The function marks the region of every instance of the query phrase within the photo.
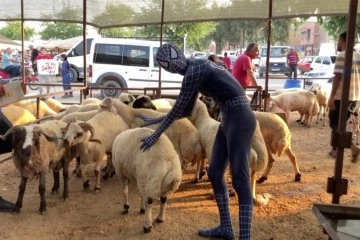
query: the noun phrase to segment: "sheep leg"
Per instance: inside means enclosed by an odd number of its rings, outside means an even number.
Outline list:
[[[100,186],[101,182],[100,174],[101,168],[101,162],[96,162],[95,165],[94,173],[96,181],[94,189],[94,192],[97,193],[101,190],[101,184]]]
[[[22,176],[21,177],[21,183],[20,183],[18,196],[14,211],[15,213],[19,213],[21,208],[22,208],[23,198],[25,192],[26,186],[26,185],[28,178],[26,178]]]
[[[43,172],[41,172],[39,178],[39,187],[40,201],[40,206],[39,211],[42,215],[45,211],[46,213],[46,200],[45,196],[46,184],[45,186],[46,174]]]
[[[124,202],[122,214],[128,214],[129,209],[128,194],[128,179],[124,178],[126,177],[121,177],[122,188],[124,200]]]
[[[80,162],[80,158],[78,155],[76,158],[76,166],[74,170],[73,169],[73,174],[77,174],[75,175],[79,178],[81,177]]]
[[[60,172],[58,171],[53,170],[53,177],[54,181],[52,189],[52,192],[50,193],[55,194],[53,193],[58,193],[58,192],[60,185]]]
[[[267,176],[268,176],[270,172],[272,167],[273,167],[273,164],[275,160],[274,159],[272,156],[271,152],[268,149],[268,161],[267,166],[264,172],[260,178],[255,182],[258,184],[260,184],[267,180]]]
[[[200,171],[203,170],[205,160],[204,159],[203,157],[201,160],[196,163],[196,169],[195,178],[192,183],[198,183],[198,182],[200,178],[200,173],[201,175]]]
[[[297,182],[301,181],[301,173],[300,173],[296,158],[296,157],[292,152],[290,148],[287,148],[285,151],[285,152],[289,158],[293,166],[294,170],[296,174],[295,175],[295,182]]]
[[[62,199],[65,201],[69,196],[68,191],[69,172],[69,161],[65,161],[63,168],[63,176],[64,186]]]
[[[145,214],[145,200],[142,196],[141,198],[140,213],[141,214]]]
[[[115,173],[114,167],[112,163],[112,156],[111,154],[107,154],[107,163],[105,168],[106,168],[105,174],[104,174],[102,178],[103,180],[107,180],[110,176],[111,179]]]
[[[206,175],[207,169],[206,165],[207,161],[207,158],[203,158],[201,162],[201,166],[200,168],[201,170],[199,174],[199,180],[202,179],[203,176]]]
[[[80,162],[79,170],[81,177],[83,181],[83,189],[85,190],[89,189],[90,185],[89,184],[89,179],[86,178],[85,173],[85,165],[81,163]]]
[[[252,193],[254,204],[256,201],[256,179],[255,181],[256,177],[256,172],[252,170],[251,173],[251,181]]]
[[[160,211],[158,217],[156,219],[157,222],[160,223],[164,222],[165,218],[165,209],[166,205],[167,197],[160,197]]]
[[[150,232],[153,225],[152,224],[152,205],[153,201],[152,198],[147,198],[145,205],[145,217],[144,228],[143,226],[144,233],[148,233]]]

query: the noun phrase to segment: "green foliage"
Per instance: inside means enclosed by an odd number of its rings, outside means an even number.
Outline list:
[[[61,22],[57,23],[45,23],[41,25],[45,27],[44,28],[40,33],[41,39],[45,40],[66,39],[82,35],[82,25],[73,23],[66,23]]]
[[[0,29],[0,35],[2,35],[10,39],[15,40],[20,40],[22,35],[21,30],[21,22],[8,22],[4,28]],[[25,40],[29,40],[34,36],[36,32],[34,28],[24,26],[24,36]]]
[[[100,34],[105,37],[117,37],[122,38],[120,37],[127,38],[131,38],[135,37],[136,32],[136,28],[127,28],[123,27],[125,28],[116,28],[104,29],[100,31],[99,30],[99,35]]]
[[[346,31],[347,31],[348,24],[348,20],[346,16],[331,16],[326,17],[318,17],[317,20],[320,25],[326,30],[328,31],[329,35],[333,37],[335,39],[337,39],[340,33]],[[360,24],[360,18],[357,18],[356,23],[356,39],[359,40],[360,34],[359,36]]]
[[[114,26],[115,25],[119,24],[132,18],[134,14],[134,10],[130,7],[124,4],[118,3],[110,3],[106,5],[105,10],[98,15],[94,17],[94,22],[98,25],[100,26],[105,25],[111,25],[112,22]]]

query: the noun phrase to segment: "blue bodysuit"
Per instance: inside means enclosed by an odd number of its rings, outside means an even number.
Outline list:
[[[160,123],[160,124],[153,134],[143,139],[141,149],[145,150],[151,147],[165,130],[177,119],[190,116],[198,97],[198,93],[211,97],[219,104],[223,117],[215,139],[212,155],[208,171],[208,176],[213,187],[217,204],[219,208],[220,220],[221,225],[216,228],[199,230],[200,235],[208,237],[222,237],[226,239],[233,239],[234,235],[232,228],[228,207],[228,193],[224,177],[224,173],[229,162],[231,166],[232,182],[239,199],[239,205],[240,239],[250,239],[251,223],[253,199],[251,194],[249,170],[249,165],[251,141],[256,125],[256,120],[247,98],[245,92],[236,79],[224,68],[211,61],[204,59],[186,59],[184,55],[172,44],[164,44],[158,50],[156,56],[158,62],[167,71],[180,74],[184,76],[180,92],[175,104],[168,114],[162,117],[154,119],[149,118],[145,118],[145,125]]]

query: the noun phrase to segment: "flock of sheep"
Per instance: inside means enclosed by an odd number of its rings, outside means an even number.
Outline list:
[[[130,205],[128,198],[128,181],[137,182],[137,187],[142,199],[140,212],[145,214],[144,232],[150,232],[152,225],[152,204],[154,199],[160,199],[161,207],[156,221],[161,222],[165,221],[165,207],[168,195],[177,190],[181,182],[183,173],[188,165],[195,166],[194,184],[198,182],[206,172],[207,161],[211,159],[212,148],[216,133],[220,123],[210,116],[208,107],[202,100],[198,100],[190,117],[177,120],[171,125],[150,150],[144,152],[140,150],[141,140],[152,133],[158,125],[143,128],[141,115],[160,118],[174,106],[175,99],[162,99],[152,100],[146,96],[135,97],[124,92],[119,98],[106,98],[101,101],[94,98],[85,99],[80,105],[63,106],[59,101],[50,98],[40,102],[39,113],[36,109],[36,101],[24,100],[4,107],[3,112],[14,125],[6,134],[0,135],[2,139],[13,138],[13,161],[22,176],[15,211],[20,213],[27,180],[34,175],[39,176],[40,214],[46,211],[45,187],[46,175],[49,170],[53,171],[54,183],[51,192],[57,192],[60,187],[60,170],[63,169],[63,199],[69,198],[69,163],[76,158],[77,164],[76,170],[82,178],[84,190],[90,188],[90,182],[84,173],[86,164],[94,163],[94,193],[101,191],[101,179],[105,179],[115,174],[120,178],[124,197],[123,206],[123,214],[128,213]],[[255,186],[267,180],[274,161],[273,155],[281,156],[284,151],[293,165],[295,174],[294,181],[301,181],[301,176],[296,157],[291,149],[291,133],[285,121],[273,112],[255,112],[258,123],[252,140],[250,164],[252,191],[254,202],[265,205],[269,200],[267,196],[256,194]],[[282,90],[284,93],[275,92],[271,94],[270,109],[280,108],[289,116],[290,111],[298,111],[304,118],[304,124],[310,127],[312,119],[319,111],[320,106],[326,107],[321,101],[323,88],[319,86],[316,90],[316,94],[310,91],[300,90]],[[260,178],[256,180],[256,173],[264,170]],[[106,172],[101,176],[102,170]],[[36,118],[37,113],[40,119]]]

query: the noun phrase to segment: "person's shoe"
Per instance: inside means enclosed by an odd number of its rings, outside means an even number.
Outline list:
[[[203,229],[198,230],[198,233],[200,236],[212,238],[220,238],[228,240],[232,240],[235,237],[232,229],[226,229],[220,226],[219,226],[215,228]]]
[[[328,153],[330,157],[335,158],[336,158],[337,154],[337,151],[336,150],[332,150]]]
[[[69,97],[73,97],[73,94],[71,93],[67,96]]]
[[[0,212],[13,212],[13,211],[15,208],[15,204],[12,203],[6,200],[1,197],[0,198]]]
[[[68,98],[69,97],[68,94],[66,94],[61,97],[62,98]]]
[[[360,152],[360,147],[354,144],[352,144],[351,147],[351,153],[352,157],[351,162],[353,163],[357,163],[359,158]]]

